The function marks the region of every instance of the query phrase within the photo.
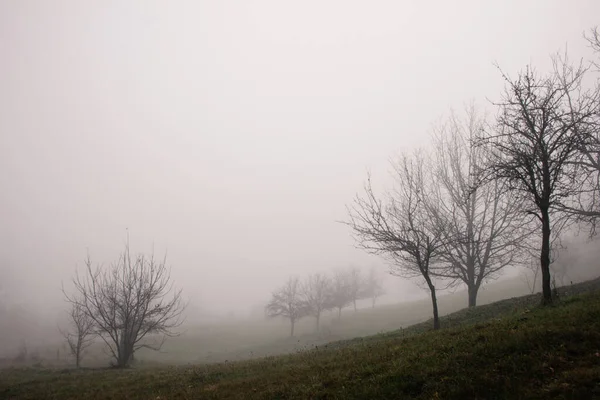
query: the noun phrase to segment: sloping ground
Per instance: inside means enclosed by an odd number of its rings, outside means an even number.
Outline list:
[[[182,398],[283,399],[290,398],[373,399],[377,398],[470,399],[524,398],[531,399],[565,398],[580,399],[600,398],[600,293],[592,292],[567,297],[565,290],[580,292],[598,287],[596,282],[564,289],[559,304],[546,308],[537,307],[540,298],[533,296],[511,299],[446,316],[441,324],[449,327],[437,332],[428,331],[428,324],[421,324],[401,331],[327,346],[293,355],[266,358],[261,360],[203,366],[119,371],[115,370],[6,370],[0,372],[0,398],[17,399],[65,399],[76,398],[99,399],[161,399]]]

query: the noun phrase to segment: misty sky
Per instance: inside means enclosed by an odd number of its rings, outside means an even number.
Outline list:
[[[573,59],[589,55],[582,32],[600,23],[600,1],[283,1],[59,1],[0,0],[0,280],[9,292],[36,306],[61,303],[60,287],[82,263],[88,249],[95,262],[112,262],[122,249],[128,228],[133,251],[167,251],[174,278],[195,304],[223,312],[266,301],[271,290],[291,275],[354,265],[367,266],[384,264],[354,248],[348,228],[335,222],[345,218],[345,206],[360,189],[368,169],[384,181],[389,157],[427,142],[428,129],[452,107],[458,108],[473,99],[483,106],[499,96],[503,83],[494,62],[511,75],[530,62],[543,71],[549,67],[549,55],[567,45]],[[393,285],[408,297],[417,288],[396,278]]]

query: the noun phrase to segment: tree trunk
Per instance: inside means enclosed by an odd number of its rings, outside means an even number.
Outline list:
[[[355,314],[357,312],[356,299],[357,298],[353,299],[354,310]]]
[[[468,286],[468,306],[469,308],[474,307],[476,306],[478,291],[479,287],[477,285],[473,284]]]
[[[126,355],[126,351],[127,350],[123,349],[118,356],[117,363],[117,367],[120,368],[124,368],[128,366],[129,364],[129,357],[127,353]]]
[[[541,210],[542,216],[542,245],[540,259],[540,263],[542,275],[542,290],[543,296],[542,305],[548,305],[552,303],[551,277],[550,274],[550,237],[551,233],[549,212],[547,208]]]
[[[123,338],[121,342],[121,346],[118,350],[117,367],[124,368],[129,366],[133,358],[133,343],[129,343]]]
[[[338,319],[342,319],[341,318],[342,307],[338,307]]]
[[[435,287],[429,278],[427,276],[426,280],[431,293],[431,297],[433,310],[433,329],[437,331],[440,327],[440,325],[438,307]]]
[[[290,337],[293,337],[294,335],[295,320],[293,319],[291,319],[291,326]]]
[[[372,299],[372,308],[375,308],[376,301],[376,297],[374,296]]]
[[[76,345],[74,354],[75,358],[76,368],[79,368],[80,366],[81,354],[81,341],[79,337],[78,337]]]

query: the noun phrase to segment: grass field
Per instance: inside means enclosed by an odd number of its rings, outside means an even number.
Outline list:
[[[351,308],[344,309],[340,319],[336,312],[326,313],[321,317],[321,331],[315,334],[315,319],[311,317],[302,318],[297,324],[295,338],[289,338],[289,322],[282,318],[268,319],[264,315],[242,318],[225,318],[209,322],[188,322],[182,328],[182,334],[167,340],[161,352],[140,349],[136,356],[136,363],[146,365],[203,364],[219,362],[245,360],[274,355],[294,353],[300,350],[323,345],[330,342],[373,335],[407,327],[429,319],[432,313],[430,299],[425,299],[408,302],[381,304],[374,308],[367,304],[355,311]],[[46,326],[33,326],[25,330],[9,346],[10,339],[2,337],[0,343],[7,350],[0,354],[0,368],[8,365],[19,366],[70,367],[73,362],[66,349],[64,339],[57,333],[56,324]],[[482,288],[478,299],[480,304],[486,304],[510,297],[516,297],[527,293],[527,286],[518,279],[496,281]],[[446,315],[462,309],[467,305],[467,293],[462,291],[440,295],[439,301],[440,315]],[[109,365],[110,360],[99,343],[88,351],[83,360],[83,367],[103,367]],[[19,342],[27,344],[27,360],[14,362],[20,350]],[[37,334],[38,340],[27,340],[26,335],[33,332]]]
[[[275,356],[254,360],[200,365],[122,370],[100,369],[91,370],[11,369],[0,371],[0,398],[15,399],[162,399],[181,398],[185,399],[250,398],[264,399],[313,398],[352,399],[399,398],[443,399],[558,398],[586,399],[600,398],[600,294],[597,281],[569,287],[570,293],[563,292],[557,305],[547,308],[538,307],[539,297],[535,295],[510,299],[451,314],[442,319],[442,331],[432,332],[427,322],[394,332],[332,343],[289,355]]]

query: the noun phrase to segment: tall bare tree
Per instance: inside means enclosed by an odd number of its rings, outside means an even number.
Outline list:
[[[308,313],[316,318],[316,330],[319,331],[320,318],[323,311],[333,308],[331,296],[331,287],[332,283],[329,277],[320,273],[316,273],[308,276],[302,287],[303,300]]]
[[[429,179],[426,175],[424,156],[416,153],[413,157],[403,156],[398,163],[392,163],[395,170],[394,176],[396,181],[395,188],[381,199],[373,192],[370,176],[365,185],[364,194],[355,198],[353,205],[348,207],[349,219],[346,223],[352,230],[359,247],[373,254],[383,255],[391,261],[391,274],[410,278],[421,278],[426,284],[431,296],[433,312],[433,326],[436,330],[440,327],[435,282],[435,270],[439,263],[444,247],[443,225],[431,223],[425,200],[430,194]]]
[[[514,80],[504,74],[506,85],[504,96],[498,105],[499,109],[496,130],[485,132],[482,144],[489,147],[489,178],[505,181],[515,200],[525,202],[524,212],[535,217],[541,228],[540,268],[542,275],[542,288],[544,305],[552,302],[550,267],[551,259],[551,233],[558,234],[568,219],[561,210],[565,204],[581,186],[578,163],[581,159],[580,149],[584,147],[590,124],[594,117],[594,105],[587,96],[582,96],[582,79],[586,69],[580,68],[555,69],[554,73],[542,77],[529,67]]]
[[[290,277],[284,285],[272,293],[272,297],[268,304],[266,305],[265,310],[268,316],[272,318],[280,316],[290,320],[290,337],[294,336],[295,323],[301,318],[306,315],[306,308],[302,297],[300,281],[298,277]]]
[[[426,199],[428,207],[435,220],[441,222],[445,228],[440,230],[445,236],[443,258],[449,267],[440,271],[440,276],[454,280],[462,281],[468,288],[468,306],[473,308],[476,304],[478,292],[483,283],[496,278],[504,268],[524,261],[524,244],[532,230],[526,229],[529,225],[521,212],[522,202],[512,197],[506,189],[506,185],[500,181],[482,182],[485,164],[484,148],[474,146],[474,138],[483,130],[485,121],[476,111],[475,107],[472,103],[466,110],[465,117],[461,118],[453,113],[447,121],[436,129],[433,136],[434,150],[432,161],[434,195]]]
[[[166,265],[166,258],[158,262],[152,254],[149,258],[141,254],[132,258],[128,242],[124,251],[116,262],[107,268],[101,266],[93,267],[89,254],[85,262],[85,271],[83,275],[77,273],[73,280],[76,294],[66,297],[74,306],[82,308],[87,316],[93,320],[95,329],[99,337],[103,340],[114,359],[116,367],[127,367],[133,359],[134,352],[141,348],[159,350],[167,337],[178,335],[176,329],[183,323],[182,314],[185,306],[182,302],[181,290],[174,290],[170,275],[170,270]]]
[[[60,333],[66,340],[70,353],[74,357],[77,369],[79,368],[85,351],[93,342],[95,334],[95,324],[93,319],[88,314],[82,304],[82,302],[76,301],[71,303],[71,307],[68,313],[68,320],[69,326],[66,331],[59,328]]]

